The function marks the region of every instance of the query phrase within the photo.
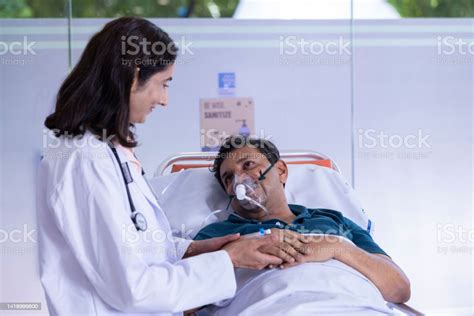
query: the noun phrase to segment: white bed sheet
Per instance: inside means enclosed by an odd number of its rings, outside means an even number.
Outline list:
[[[350,267],[336,260],[330,260],[323,263],[306,263],[283,270],[277,269],[269,269],[258,271],[243,269],[236,269],[237,287],[237,293],[233,299],[217,302],[214,306],[206,308],[200,315],[208,314],[213,315],[338,315],[393,315],[392,311],[388,308],[379,290],[364,276]]]

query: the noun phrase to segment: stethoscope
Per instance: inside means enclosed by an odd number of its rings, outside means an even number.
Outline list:
[[[109,148],[110,147],[119,165],[125,185],[126,190],[129,203],[131,211],[131,218],[137,231],[146,231],[148,226],[147,225],[147,221],[144,215],[136,210],[128,185],[133,182],[133,179],[127,162],[121,162],[118,154],[116,148],[109,144]],[[145,173],[142,167],[142,175],[146,174]]]

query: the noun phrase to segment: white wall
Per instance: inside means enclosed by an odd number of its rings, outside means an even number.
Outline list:
[[[422,310],[437,311],[472,308],[473,287],[472,253],[456,252],[462,245],[472,250],[472,241],[464,244],[459,236],[450,245],[438,225],[451,224],[472,231],[472,148],[473,96],[472,59],[462,62],[461,55],[438,55],[437,37],[472,38],[472,20],[409,20],[356,22],[353,82],[351,76],[351,56],[343,51],[341,55],[285,56],[280,55],[280,36],[293,36],[313,41],[350,40],[350,21],[289,21],[171,20],[154,21],[177,39],[184,35],[195,55],[182,56],[170,88],[170,106],[153,112],[145,125],[138,128],[140,146],[137,152],[150,176],[162,159],[175,152],[200,150],[199,98],[217,97],[217,72],[235,72],[237,77],[237,96],[252,96],[256,103],[256,128],[272,138],[281,149],[312,149],[326,153],[336,160],[347,178],[351,179],[351,133],[355,135],[355,184],[368,213],[375,221],[375,238],[407,273],[412,281],[413,294],[410,304]],[[36,56],[19,56],[32,62],[24,66],[6,66],[0,62],[1,122],[1,230],[10,232],[27,224],[29,229],[35,229],[34,200],[34,171],[42,146],[42,122],[52,107],[55,93],[67,73],[66,21],[61,19],[43,20],[0,20],[0,41],[35,40]],[[27,240],[23,243],[2,242],[0,301],[43,301],[43,296],[37,276],[35,243]],[[359,141],[359,130],[371,133],[383,132],[389,136],[402,137],[421,131],[428,139],[429,148],[382,148],[380,141],[375,148],[370,148],[371,139],[363,138]],[[73,20],[73,63],[77,60],[87,40],[106,20]],[[351,101],[354,105],[355,130],[351,132]],[[418,154],[422,159],[401,159],[400,154]],[[439,253],[443,246],[449,247],[447,254]],[[12,253],[11,247],[19,247],[18,253]],[[438,235],[445,237],[445,241],[438,241]],[[445,64],[458,60],[461,64]],[[352,82],[354,89],[354,99],[351,95]]]
[[[462,307],[473,306],[473,236],[469,242],[463,242],[462,236],[451,234],[455,227],[466,233],[472,232],[473,208],[472,200],[473,190],[472,148],[473,140],[473,69],[474,55],[465,56],[457,53],[450,55],[438,55],[438,46],[422,45],[427,39],[433,39],[437,45],[437,36],[454,36],[458,38],[471,38],[472,26],[468,21],[444,20],[443,23],[456,26],[459,31],[463,24],[465,32],[439,33],[440,20],[405,22],[412,31],[409,36],[397,33],[390,36],[417,40],[410,47],[396,45],[365,47],[363,43],[375,35],[357,32],[355,38],[355,103],[356,141],[355,170],[356,188],[375,222],[375,237],[380,243],[406,271],[412,282],[412,302],[426,311],[438,312],[455,307],[460,309],[450,314],[462,314]],[[364,131],[372,130],[371,134],[383,132],[393,138],[395,146],[383,148],[380,141],[371,149],[372,141],[365,137],[359,138],[361,128]],[[399,149],[396,138],[419,134],[426,140],[413,148],[403,145]],[[449,47],[441,46],[441,52],[450,51]],[[416,143],[416,139],[409,138],[409,145]],[[367,26],[378,23],[361,23]],[[424,33],[416,32],[423,27]]]
[[[43,302],[43,310],[47,310],[38,276],[36,240],[35,197],[35,185],[36,167],[39,161],[42,148],[42,127],[44,119],[51,109],[57,89],[67,73],[68,65],[67,51],[63,49],[39,49],[46,40],[66,43],[67,38],[65,33],[55,34],[53,30],[64,30],[67,26],[66,19],[49,19],[45,20],[0,20],[0,42],[23,42],[26,35],[28,42],[37,42],[32,47],[35,54],[19,55],[5,54],[0,56],[0,137],[2,152],[0,156],[1,181],[0,186],[0,230],[0,254],[0,302]],[[45,33],[34,34],[40,30],[37,26],[53,27]],[[33,26],[29,32],[23,32],[22,28],[29,25]],[[10,234],[12,238],[7,241],[5,234]],[[25,313],[21,310],[18,314]]]

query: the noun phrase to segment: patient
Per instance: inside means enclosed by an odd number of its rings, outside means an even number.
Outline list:
[[[278,149],[269,140],[245,138],[238,136],[233,136],[225,140],[213,165],[213,172],[220,185],[231,198],[231,204],[234,211],[225,221],[211,224],[203,228],[195,238],[199,240],[236,233],[243,235],[258,233],[261,229],[270,229],[272,234],[279,234],[288,246],[283,248],[269,248],[263,250],[270,254],[285,254],[286,262],[278,268],[282,271],[300,269],[296,276],[305,275],[299,267],[316,262],[319,269],[330,269],[329,276],[337,270],[332,280],[327,280],[325,287],[339,287],[339,290],[327,289],[328,293],[344,293],[344,303],[365,299],[370,296],[383,302],[382,298],[389,302],[400,303],[408,301],[410,294],[410,286],[409,281],[403,272],[381,248],[374,242],[369,233],[345,217],[339,211],[324,209],[309,209],[301,205],[288,205],[285,195],[284,187],[288,176],[288,169],[285,163],[280,157]],[[251,200],[237,200],[235,191],[237,184],[243,184],[247,189],[246,194]],[[330,301],[335,298],[321,298],[321,292],[309,294],[305,287],[301,292],[308,296],[305,304],[310,300]],[[310,290],[325,282],[321,277],[317,277],[311,286]],[[311,312],[313,307],[306,307],[297,312]],[[241,286],[257,275],[251,275]],[[349,289],[357,283],[357,289]],[[312,271],[308,278],[317,273]],[[293,291],[301,291],[297,286]],[[256,305],[264,303],[255,301]],[[290,288],[286,284],[282,288]],[[285,301],[280,296],[279,301]],[[288,298],[288,292],[284,297]]]

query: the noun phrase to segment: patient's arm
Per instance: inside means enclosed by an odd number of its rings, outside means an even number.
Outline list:
[[[318,238],[317,240],[309,239],[305,245],[300,251],[304,254],[302,262],[326,261],[330,259],[335,259],[344,263],[358,271],[372,281],[380,291],[386,301],[397,303],[402,303],[408,301],[410,297],[410,284],[408,279],[401,269],[387,256],[380,254],[372,254],[365,251],[337,236],[326,236],[324,239]],[[286,263],[284,267],[290,266]]]
[[[345,241],[341,241],[341,251],[335,254],[335,259],[347,264],[361,273],[373,282],[381,292],[385,300],[394,303],[403,303],[408,301],[410,297],[410,282],[404,273],[389,257],[382,254],[371,254]]]

